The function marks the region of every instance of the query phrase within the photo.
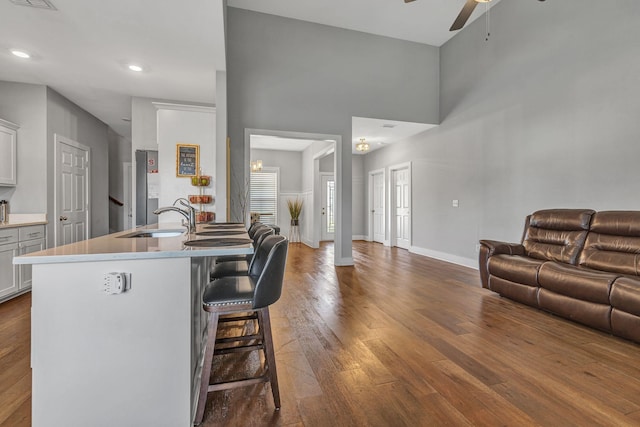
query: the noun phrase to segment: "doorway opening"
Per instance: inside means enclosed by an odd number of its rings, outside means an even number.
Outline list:
[[[352,262],[342,260],[342,247],[344,242],[340,242],[341,222],[341,195],[342,163],[341,144],[342,137],[339,135],[253,129],[245,129],[245,178],[234,178],[239,182],[249,182],[251,162],[261,161],[263,168],[272,166],[280,168],[280,187],[278,197],[278,211],[282,213],[279,217],[278,224],[282,234],[288,235],[291,222],[287,207],[287,200],[298,198],[304,202],[299,222],[301,242],[313,248],[319,247],[319,243],[324,237],[322,231],[322,208],[323,204],[321,170],[320,163],[322,158],[334,153],[332,165],[334,179],[332,188],[333,202],[331,206],[332,219],[331,227],[336,244],[334,252],[336,265],[348,265]],[[289,158],[293,159],[294,155],[286,151],[298,152],[297,160],[287,161]],[[270,139],[275,146],[270,148],[263,144]],[[245,218],[249,218],[249,206],[245,213]]]

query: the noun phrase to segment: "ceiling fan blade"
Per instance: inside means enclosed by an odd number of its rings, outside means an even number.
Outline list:
[[[478,4],[476,0],[467,0],[461,11],[452,25],[449,31],[455,31],[460,29],[464,26],[477,5]]]

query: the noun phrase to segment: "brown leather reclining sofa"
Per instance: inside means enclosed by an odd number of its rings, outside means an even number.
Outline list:
[[[532,306],[621,337],[640,343],[640,211],[598,211],[579,209],[552,209],[538,211],[527,217],[521,244],[484,240],[480,240],[479,267],[482,286],[510,299]]]

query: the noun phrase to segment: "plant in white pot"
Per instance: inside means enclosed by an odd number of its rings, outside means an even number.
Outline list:
[[[299,220],[302,208],[303,208],[303,201],[296,197],[296,200],[290,199],[287,200],[287,204],[291,219],[291,226],[299,226]]]

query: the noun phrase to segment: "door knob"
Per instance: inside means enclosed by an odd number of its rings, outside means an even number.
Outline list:
[[[59,220],[61,221],[65,221],[68,220],[68,217],[64,216],[60,216]]]

